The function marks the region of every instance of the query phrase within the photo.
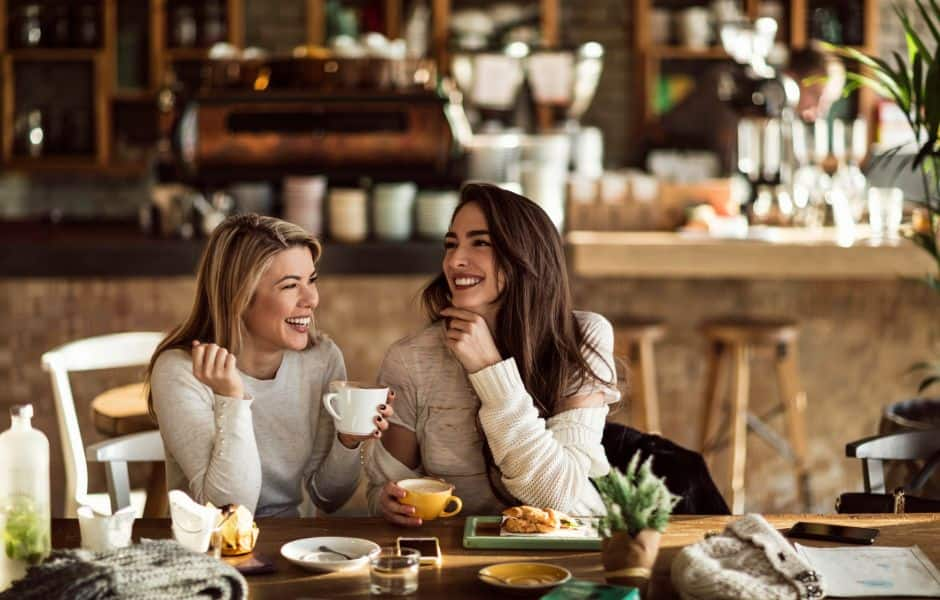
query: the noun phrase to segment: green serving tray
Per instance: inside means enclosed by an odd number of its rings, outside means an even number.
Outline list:
[[[589,550],[598,551],[601,547],[601,537],[552,537],[544,535],[534,534],[530,536],[515,535],[509,536],[499,536],[498,531],[498,526],[502,518],[498,516],[471,516],[466,518],[463,539],[463,547],[470,549],[529,549],[558,550]]]

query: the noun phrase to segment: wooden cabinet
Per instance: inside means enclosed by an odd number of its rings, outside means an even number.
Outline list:
[[[169,82],[169,71],[182,78],[198,78],[212,42],[225,40],[237,48],[244,47],[244,0],[0,0],[0,169],[31,172],[56,171],[128,175],[145,173],[160,136],[159,93]],[[78,47],[74,44],[48,43],[48,38],[17,48],[17,31],[28,31],[35,12],[61,11],[75,24],[76,16],[96,15],[97,40],[93,47]],[[447,47],[451,0],[429,0],[432,11],[431,51],[445,73],[448,62]],[[326,0],[297,0],[306,3],[306,42],[311,45],[325,44]],[[559,0],[539,0],[543,35],[549,46],[559,43]],[[387,37],[401,36],[406,0],[383,0]],[[56,145],[51,140],[88,136],[88,143]],[[41,14],[38,22],[45,36],[55,23]],[[42,84],[25,91],[16,82],[28,77]],[[39,136],[46,136],[42,143],[34,143]]]
[[[674,22],[679,10],[689,7],[689,2],[672,2],[665,0],[628,0],[627,8],[633,7],[633,42],[636,82],[634,86],[636,113],[635,130],[646,133],[656,130],[659,117],[656,107],[655,96],[662,74],[676,63],[695,61],[716,61],[731,60],[718,40],[713,40],[713,45],[703,49],[692,49],[672,43],[664,45],[653,43],[652,26],[654,7],[670,10]],[[812,37],[813,19],[819,9],[836,11],[848,8],[861,20],[856,26],[860,40],[845,40],[867,53],[877,53],[878,6],[876,0],[800,0],[768,2],[764,0],[739,0],[739,10],[751,20],[761,15],[765,4],[777,6],[783,13],[778,29],[778,39],[793,49],[805,48]],[[858,92],[858,107],[860,115],[872,117],[876,98],[870,90],[863,89]],[[699,4],[708,10],[711,3],[703,0]],[[843,17],[838,27],[849,27]],[[694,68],[701,74],[701,64]]]

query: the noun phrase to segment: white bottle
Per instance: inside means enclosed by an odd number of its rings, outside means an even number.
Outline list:
[[[31,426],[33,411],[31,404],[11,407],[11,428],[0,434],[0,544],[0,592],[25,575],[28,566],[40,562],[51,552],[51,542],[49,444],[45,435]]]

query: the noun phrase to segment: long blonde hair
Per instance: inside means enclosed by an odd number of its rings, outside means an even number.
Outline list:
[[[148,390],[148,405],[153,416],[152,397],[149,391],[150,380],[155,362],[163,351],[179,348],[189,351],[193,340],[216,343],[237,355],[242,348],[245,333],[243,315],[251,303],[259,281],[277,253],[292,247],[308,247],[315,265],[322,251],[318,241],[301,227],[279,219],[253,214],[229,217],[214,230],[201,257],[197,272],[196,293],[193,305],[187,318],[172,330],[156,349],[149,365],[145,380]],[[310,327],[311,344],[316,342],[315,328]]]

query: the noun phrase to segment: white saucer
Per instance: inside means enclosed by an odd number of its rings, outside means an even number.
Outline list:
[[[280,552],[282,556],[290,562],[307,570],[319,572],[333,572],[360,568],[368,564],[369,557],[380,552],[380,547],[373,542],[361,538],[341,537],[311,537],[292,541],[282,546]],[[321,545],[356,558],[350,560],[333,553],[320,551]]]

